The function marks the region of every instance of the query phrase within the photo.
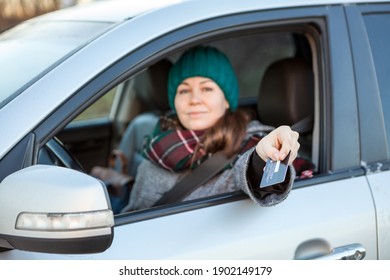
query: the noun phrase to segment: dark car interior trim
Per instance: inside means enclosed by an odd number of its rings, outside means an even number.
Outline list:
[[[32,165],[33,161],[33,147],[35,140],[35,135],[32,133],[30,133],[22,139],[18,144],[14,146],[12,150],[8,152],[6,156],[4,156],[0,162],[0,182],[6,177],[11,174],[25,167]]]

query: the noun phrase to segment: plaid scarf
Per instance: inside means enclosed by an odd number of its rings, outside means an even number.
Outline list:
[[[161,131],[161,120],[157,125],[155,130],[151,136],[146,139],[143,154],[146,158],[167,170],[177,172],[195,168],[211,156],[211,154],[207,154],[203,148],[201,142],[204,131],[180,130],[182,129]],[[257,135],[251,135],[245,139],[239,154],[243,153],[252,147],[256,145],[261,138]],[[234,164],[231,164],[227,167],[230,167]]]
[[[180,130],[161,130],[161,118],[152,135],[146,139],[143,154],[146,158],[167,170],[177,172],[195,168],[211,156],[211,154],[207,154],[202,147],[201,142],[204,131]],[[242,154],[254,146],[273,128],[264,125],[261,129],[248,127],[247,131],[247,135],[244,140],[236,159]],[[313,177],[314,165],[309,161],[298,156],[294,161],[293,165],[296,171],[297,177],[301,179]],[[226,167],[231,168],[234,164],[235,160]]]

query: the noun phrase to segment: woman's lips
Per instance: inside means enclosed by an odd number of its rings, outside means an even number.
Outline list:
[[[199,116],[204,114],[207,112],[197,111],[196,112],[192,112],[186,113],[190,116],[196,116],[194,117]]]

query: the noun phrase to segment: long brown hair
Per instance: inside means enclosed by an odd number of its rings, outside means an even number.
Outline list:
[[[240,109],[233,112],[228,111],[219,119],[213,127],[206,129],[201,140],[199,148],[203,148],[206,153],[214,153],[219,151],[223,151],[223,153],[229,157],[233,155],[239,151],[242,143],[246,134],[247,125],[251,118],[250,112]],[[163,118],[161,125],[161,130],[176,129],[185,129],[181,124],[176,115],[170,118]]]
[[[209,153],[214,153],[218,151],[222,151],[229,157],[233,155],[238,152],[241,147],[241,145],[246,134],[247,125],[250,120],[250,116],[246,111],[242,110],[237,110],[233,112],[227,110],[223,117],[219,119],[215,125],[205,131],[204,137],[202,140],[204,147],[205,151]]]

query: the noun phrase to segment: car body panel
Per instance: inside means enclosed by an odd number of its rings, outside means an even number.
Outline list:
[[[366,259],[377,259],[377,253],[375,211],[370,192],[366,179],[362,177],[350,179],[293,190],[288,200],[275,207],[261,208],[253,204],[249,199],[158,218],[115,227],[115,235],[112,246],[104,253],[78,256],[37,254],[14,250],[2,253],[1,257],[9,259],[48,259],[55,258],[116,259],[293,259],[296,250],[300,244],[308,240],[320,238],[330,243],[333,248],[360,242],[367,252]]]
[[[388,230],[390,226],[390,212],[389,208],[390,194],[390,171],[380,172],[380,165],[377,170],[373,170],[373,173],[368,175],[367,179],[370,185],[373,197],[375,202],[375,206],[377,221],[377,235],[379,247],[378,250],[379,250],[378,255],[379,259],[390,259],[390,243],[389,232]]]

